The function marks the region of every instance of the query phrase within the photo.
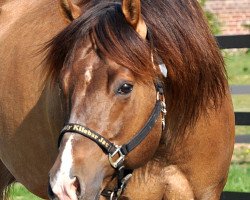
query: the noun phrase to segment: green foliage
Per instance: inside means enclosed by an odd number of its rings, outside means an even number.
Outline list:
[[[205,4],[207,0],[198,0],[198,1],[203,9],[205,13],[205,15],[208,21],[208,23],[213,34],[215,34],[215,35],[220,33],[221,29],[220,31],[221,24],[217,18],[216,15],[215,15],[211,12],[207,10],[204,9],[205,5]]]
[[[242,25],[244,26],[242,27],[244,27],[250,30],[250,22],[249,24],[247,23]]]

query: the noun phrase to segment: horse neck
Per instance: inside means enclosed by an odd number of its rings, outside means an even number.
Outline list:
[[[50,132],[55,143],[56,144],[58,139],[58,135],[63,125],[64,121],[64,114],[61,102],[60,93],[59,88],[56,86],[52,88],[51,86],[46,85],[43,92],[45,97],[44,105],[46,111],[48,124],[50,128]]]

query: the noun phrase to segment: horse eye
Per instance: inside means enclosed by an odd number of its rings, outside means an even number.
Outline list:
[[[132,92],[133,88],[133,85],[131,84],[126,83],[122,85],[117,91],[118,94],[123,95],[130,94],[128,93]]]

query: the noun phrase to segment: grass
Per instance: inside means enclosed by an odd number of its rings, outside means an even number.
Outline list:
[[[224,56],[228,74],[229,82],[230,85],[250,85],[250,52],[246,53],[242,53],[232,54],[224,52]],[[235,112],[236,111],[250,112],[250,94],[248,95],[234,95],[232,96],[234,108]],[[248,126],[237,126],[236,129],[236,133],[237,135],[244,134],[250,134],[250,127]]]
[[[227,68],[229,79],[229,84],[233,85],[237,85],[250,84],[250,54],[243,54],[243,53],[231,55],[232,54],[225,53],[225,60]],[[250,192],[250,162],[240,162],[235,162],[231,165],[229,174],[227,184],[224,190],[227,191]],[[233,95],[233,102],[235,111],[250,111],[250,95]],[[20,184],[16,184],[12,193],[13,199],[16,200],[42,200],[35,196],[30,193]],[[250,152],[249,148],[241,152],[236,150],[235,149],[234,156],[239,156],[244,156],[248,159],[250,159]],[[250,127],[236,127],[236,134],[250,134]]]
[[[247,164],[231,164],[227,183],[224,189],[224,191],[229,191],[246,192],[250,192],[250,165],[249,163]]]
[[[234,152],[231,165],[230,168],[228,179],[226,186],[224,189],[226,191],[248,192],[250,192],[250,165],[250,144],[235,144]]]
[[[15,185],[11,193],[11,198],[14,200],[41,200],[43,199],[39,198],[28,191],[24,186],[19,183],[15,183]]]
[[[236,148],[235,149],[233,157],[238,157],[238,162],[234,162],[231,164],[227,183],[224,189],[226,191],[250,192],[250,151],[248,145],[244,150]],[[229,84],[234,85],[250,85],[250,53],[245,54],[241,53],[232,55],[228,54],[225,55],[225,59],[229,80]],[[232,95],[235,112],[236,111],[243,111],[250,112],[250,95]],[[236,135],[245,134],[250,134],[250,127],[244,126],[236,126]]]
[[[250,53],[241,53],[233,54],[233,55],[229,53],[224,53],[224,58],[226,65],[227,70],[229,79],[229,84],[234,85],[239,85],[250,84]]]

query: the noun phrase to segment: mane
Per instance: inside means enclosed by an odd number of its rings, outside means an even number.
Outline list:
[[[207,113],[209,107],[218,108],[227,90],[226,74],[223,59],[214,38],[211,33],[202,12],[201,8],[196,0],[170,0],[158,1],[144,0],[142,3],[142,14],[152,38],[155,53],[160,57],[168,69],[168,77],[164,79],[168,114],[167,119],[168,129],[171,137],[175,139],[184,137],[187,127],[193,127],[200,115]],[[117,63],[128,68],[140,79],[147,80],[151,78],[155,79],[158,75],[152,66],[151,54],[152,50],[149,42],[140,38],[133,28],[127,24],[121,11],[121,7],[119,3],[111,3],[107,1],[102,1],[90,7],[82,16],[75,20],[67,27],[47,44],[48,53],[46,59],[46,63],[47,79],[52,82],[56,81],[63,66],[69,64],[75,51],[83,41],[91,38],[102,55],[111,59]]]

